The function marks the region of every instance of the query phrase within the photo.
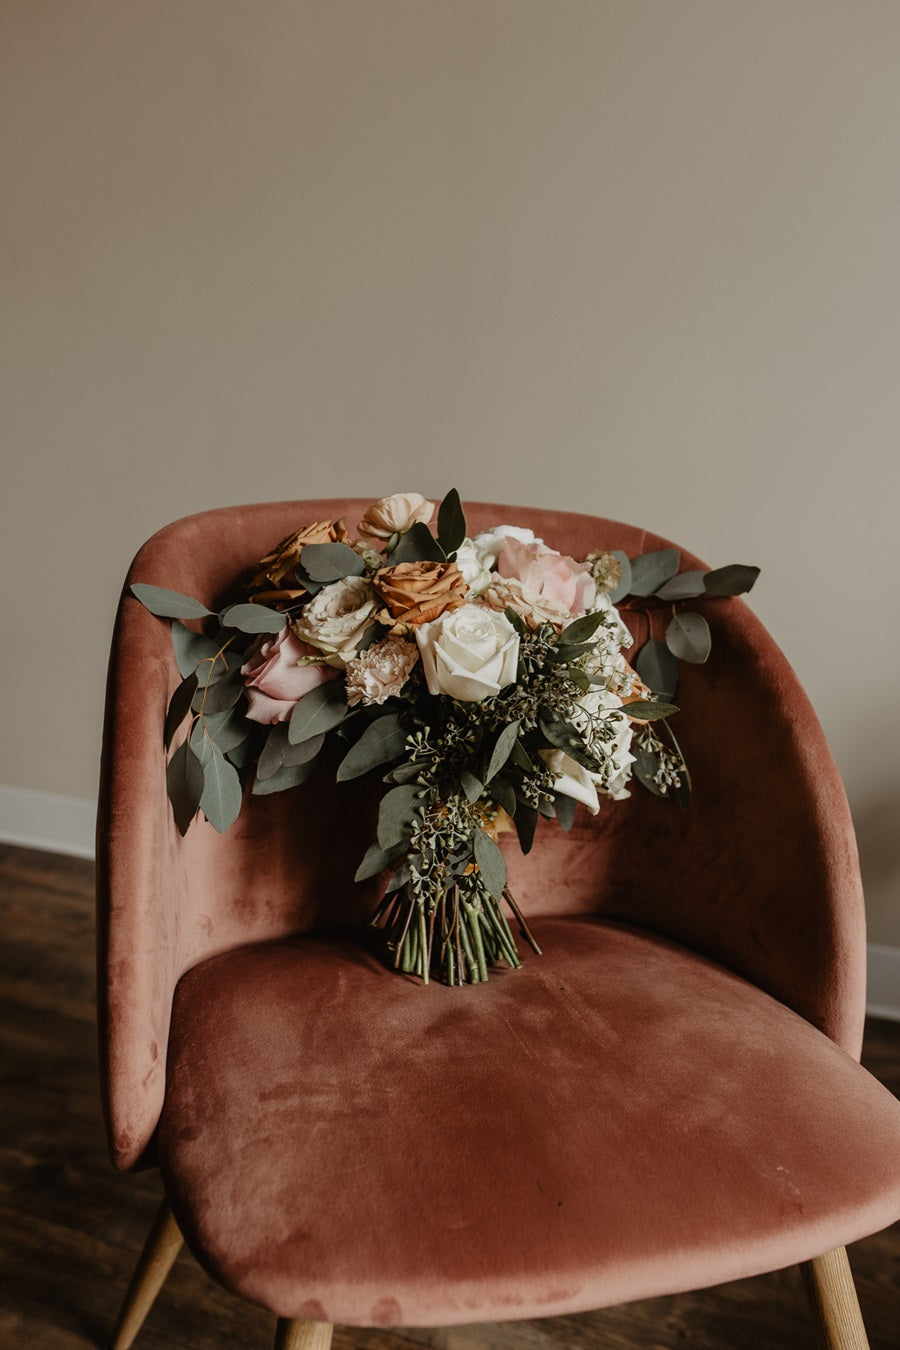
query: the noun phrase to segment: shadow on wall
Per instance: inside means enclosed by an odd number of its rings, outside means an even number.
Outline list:
[[[854,806],[852,814],[857,836],[868,919],[868,936],[870,942],[900,947],[900,781],[892,789]]]

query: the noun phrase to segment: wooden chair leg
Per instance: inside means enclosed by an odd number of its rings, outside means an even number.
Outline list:
[[[163,1199],[138,1262],[120,1311],[113,1337],[112,1350],[129,1350],[160,1290],[183,1244],[183,1239],[173,1216],[168,1200]]]
[[[845,1247],[841,1247],[803,1264],[800,1267],[816,1326],[820,1347],[824,1350],[870,1350]]]
[[[279,1319],[277,1327],[274,1350],[330,1350],[333,1330],[332,1324],[323,1322],[305,1321],[294,1319]]]

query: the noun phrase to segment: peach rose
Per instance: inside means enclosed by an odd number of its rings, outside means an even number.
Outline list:
[[[374,589],[385,607],[377,617],[380,621],[393,626],[394,631],[432,621],[445,611],[457,609],[464,603],[468,588],[456,563],[424,561],[404,563],[380,569],[373,579]]]
[[[259,723],[270,724],[286,721],[301,697],[326,681],[337,677],[338,672],[318,662],[299,665],[299,661],[322,654],[298,639],[286,625],[276,636],[260,635],[247,654],[247,659],[241,668],[248,700],[247,718]]]
[[[303,548],[308,544],[319,544],[344,541],[347,536],[345,521],[341,519],[337,521],[318,521],[303,527],[286,537],[257,564],[256,571],[249,584],[249,589],[254,592],[253,599],[267,603],[293,599],[305,593],[305,588],[295,582],[294,570],[300,561]],[[292,584],[285,587],[283,583],[289,578]]]
[[[491,583],[483,592],[482,599],[493,609],[504,613],[507,608],[512,608],[532,631],[547,622],[560,629],[571,620],[571,612],[556,600],[529,592],[518,579],[492,575]]]
[[[596,585],[587,567],[571,558],[549,549],[538,541],[526,544],[508,536],[504,542],[497,561],[497,571],[501,576],[520,580],[527,591],[562,605],[573,615],[582,614],[594,605],[596,598]]]
[[[376,500],[368,508],[359,522],[358,532],[367,537],[388,540],[395,534],[405,533],[415,523],[429,524],[434,510],[434,502],[428,501],[418,493],[399,493]]]

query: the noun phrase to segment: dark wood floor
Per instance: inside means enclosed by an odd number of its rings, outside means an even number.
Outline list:
[[[161,1192],[155,1173],[119,1176],[108,1165],[97,1097],[94,1031],[93,868],[86,862],[0,846],[0,1180],[0,1345],[6,1350],[77,1350],[103,1346]],[[557,1350],[561,1349],[645,1350],[812,1350],[814,1340],[798,1273],[791,1270],[698,1293],[652,1300],[590,1314],[538,1321],[436,1330],[368,1331],[336,1329],[333,1350]],[[218,1289],[183,1252],[138,1340],[136,1350],[209,1350],[213,1347],[271,1347],[275,1319]],[[855,1245],[850,1254],[873,1350],[900,1348],[900,1225]],[[900,1096],[900,1024],[872,1023],[863,1060],[882,1081]]]

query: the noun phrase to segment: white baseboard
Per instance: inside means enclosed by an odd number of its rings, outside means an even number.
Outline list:
[[[94,801],[22,788],[0,785],[0,842],[85,858],[94,857],[94,836],[96,805]],[[868,986],[867,1011],[872,1016],[900,1021],[900,948],[878,944],[868,944]]]
[[[0,842],[85,858],[93,858],[95,849],[95,832],[96,801],[22,788],[0,785]]]

